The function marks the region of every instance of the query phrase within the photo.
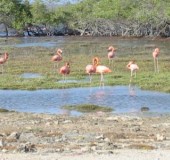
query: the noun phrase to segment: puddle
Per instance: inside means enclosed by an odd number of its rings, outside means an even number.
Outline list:
[[[64,83],[62,84],[67,83],[77,83],[88,82],[88,80],[87,79],[77,80],[71,79],[67,79],[65,80],[60,80],[56,82],[59,83]]]
[[[57,81],[57,83],[78,83],[80,81],[74,80],[61,80]]]
[[[140,112],[141,107],[149,107],[149,112],[165,114],[163,113],[170,113],[170,94],[150,91],[141,90],[137,88],[134,89],[129,92],[128,86],[115,86],[111,87],[106,87],[102,88],[96,87],[61,89],[39,90],[34,91],[16,90],[0,90],[0,97],[4,97],[0,101],[0,107],[10,110],[15,110],[21,112],[47,113],[54,114],[67,113],[69,112],[60,108],[65,105],[88,104],[96,104],[96,105],[112,107],[114,109],[114,113],[129,113]],[[73,115],[79,115],[80,113],[74,111],[70,113]]]
[[[29,78],[27,79],[32,78],[41,78],[43,76],[41,74],[35,73],[24,73],[20,75],[22,78]]]

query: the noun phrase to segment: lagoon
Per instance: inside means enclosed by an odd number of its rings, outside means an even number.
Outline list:
[[[65,112],[62,108],[62,106],[67,105],[89,104],[93,104],[110,107],[114,109],[113,113],[140,113],[142,107],[148,107],[150,113],[157,113],[161,114],[170,113],[170,94],[166,93],[151,91],[142,90],[136,87],[131,89],[127,86],[106,86],[104,87],[87,87],[81,88],[59,89],[51,89],[47,90],[45,89],[32,91],[24,90],[0,90],[0,97],[2,97],[0,103],[0,107],[10,110],[13,110],[21,112],[45,113],[56,114],[61,114]],[[70,113],[73,115],[80,115],[81,113],[76,112],[75,110]]]

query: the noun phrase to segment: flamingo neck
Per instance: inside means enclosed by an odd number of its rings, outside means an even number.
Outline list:
[[[57,56],[58,54],[61,58],[61,53],[59,52],[57,52]]]
[[[4,57],[5,62],[8,58],[8,53],[5,53],[4,56]]]
[[[94,57],[96,58],[93,58],[93,66],[95,66],[95,67],[99,64],[99,60],[98,57]]]

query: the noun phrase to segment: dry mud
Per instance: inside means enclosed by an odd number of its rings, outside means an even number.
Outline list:
[[[101,159],[105,158],[106,160],[115,159],[124,160],[132,158],[136,160],[143,158],[150,160],[166,160],[170,159],[170,116],[166,115],[160,116],[152,116],[152,117],[140,115],[117,115],[100,112],[91,114],[87,114],[78,117],[66,115],[35,114],[30,113],[7,112],[9,113],[0,113],[0,160],[10,160],[21,159],[26,160],[33,159],[37,160],[44,159],[48,160],[85,159]]]

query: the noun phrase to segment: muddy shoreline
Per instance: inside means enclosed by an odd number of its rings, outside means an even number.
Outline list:
[[[135,115],[116,115],[109,113],[104,113],[102,112],[86,114],[78,117],[74,117],[66,115],[61,115],[39,114],[27,113],[10,112],[6,113],[0,113],[0,153],[70,153],[98,153],[96,154],[105,153],[109,154],[113,153],[115,149],[131,149],[152,150],[161,149],[166,150],[170,150],[170,116],[166,115],[150,117]]]

